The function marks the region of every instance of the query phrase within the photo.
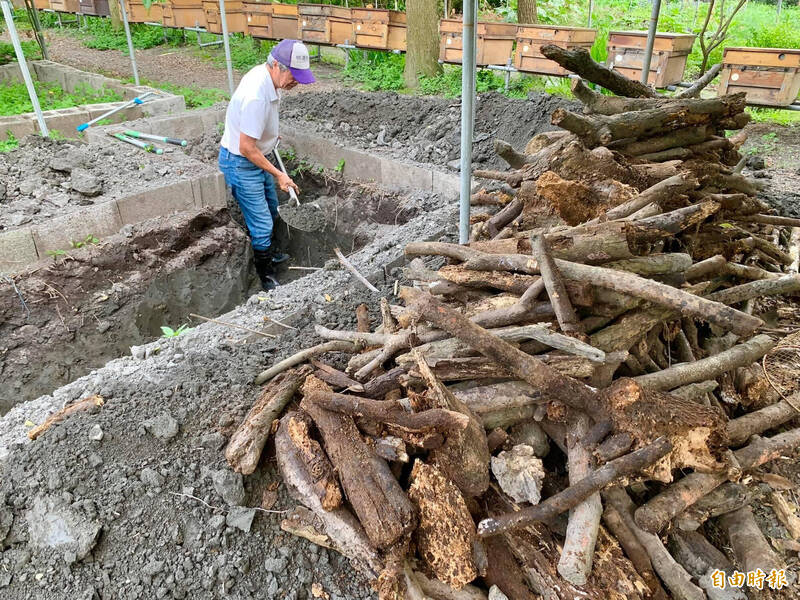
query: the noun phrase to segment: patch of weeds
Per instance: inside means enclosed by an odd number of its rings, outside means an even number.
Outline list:
[[[81,83],[73,93],[66,92],[55,83],[34,81],[34,85],[42,110],[48,110],[72,107],[83,104],[113,102],[122,100],[121,94],[109,89],[98,90]],[[15,115],[34,111],[24,83],[15,83],[0,87],[0,116]]]
[[[345,161],[344,159],[340,159],[340,160],[337,164],[337,165],[334,169],[334,171],[338,173],[342,173],[344,169],[345,165]]]
[[[161,330],[163,334],[163,337],[171,338],[180,336],[184,333],[191,331],[194,328],[189,328],[187,324],[181,324],[177,329],[173,329],[167,326],[161,326]]]
[[[0,41],[0,65],[16,61],[16,55],[13,46],[10,42]],[[21,45],[26,59],[37,60],[41,58],[41,52],[38,44],[34,41],[21,41]]]
[[[99,243],[99,239],[92,234],[89,234],[82,240],[77,241],[73,240],[70,241],[70,246],[75,249],[79,249],[87,245],[95,245]]]
[[[84,45],[89,48],[101,50],[118,50],[125,54],[129,53],[124,29],[114,30],[110,19],[95,17],[90,17],[85,29],[73,30],[75,34],[82,38]],[[130,27],[132,41],[135,49],[147,49],[165,44],[164,37],[164,29],[157,27],[132,23]],[[183,31],[172,29],[166,29],[166,44],[174,46],[183,43]]]
[[[752,155],[772,152],[777,149],[777,132],[770,132],[761,136],[761,142],[753,144],[747,151],[748,154]]]
[[[754,122],[767,122],[785,126],[796,126],[800,124],[800,111],[784,110],[780,109],[748,107],[746,110],[750,113]]]
[[[51,257],[55,261],[58,257],[66,255],[66,251],[61,249],[58,249],[54,250],[48,250],[45,252],[47,256]]]
[[[369,91],[388,90],[401,90],[405,88],[403,73],[405,62],[404,56],[386,52],[368,51],[365,56],[362,52],[351,53],[350,59],[343,72],[345,79],[360,83],[364,89]]]
[[[19,146],[19,142],[9,130],[7,133],[7,139],[3,141],[0,141],[0,153],[4,153],[9,152],[15,149]]]
[[[184,97],[187,109],[196,109],[209,107],[219,102],[228,101],[228,95],[224,90],[213,88],[201,88],[193,86],[184,86],[178,85],[168,82],[156,82],[148,80],[141,80],[141,84],[165,91],[176,95],[180,95]],[[125,81],[128,83],[134,83],[132,78]]]
[[[235,70],[246,71],[258,65],[265,63],[270,51],[278,42],[269,40],[259,40],[243,34],[236,33],[229,36],[229,42],[232,66]],[[201,55],[221,67],[225,67],[225,55],[222,45],[200,49]],[[213,37],[218,40],[219,36]]]

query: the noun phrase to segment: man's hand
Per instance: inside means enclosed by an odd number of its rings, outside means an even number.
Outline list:
[[[279,187],[283,191],[288,192],[290,188],[294,189],[295,193],[299,193],[299,188],[291,178],[286,173],[279,172],[275,177]]]

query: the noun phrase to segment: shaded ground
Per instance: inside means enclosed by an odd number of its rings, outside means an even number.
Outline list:
[[[765,187],[760,196],[786,216],[800,217],[800,126],[779,126],[768,123],[754,123],[747,126],[748,139],[744,147],[744,152],[748,159],[748,170],[762,181]]]

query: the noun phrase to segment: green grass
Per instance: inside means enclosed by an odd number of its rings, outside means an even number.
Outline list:
[[[183,86],[167,82],[157,82],[145,79],[141,79],[139,83],[174,94],[184,96],[187,108],[192,109],[205,108],[213,105],[219,102],[228,100],[228,95],[225,91],[214,88],[201,88],[194,86]],[[124,81],[127,83],[133,83],[133,79],[131,78]]]
[[[5,153],[15,149],[19,146],[19,142],[10,131],[7,134],[8,138],[4,141],[0,140],[0,153]]]
[[[86,29],[68,29],[70,33],[81,38],[86,47],[101,50],[118,50],[127,55],[128,51],[127,40],[123,28],[114,31],[110,19],[97,17],[88,17]],[[180,30],[167,29],[141,24],[130,24],[131,37],[135,49],[149,49],[157,46],[164,45],[164,31],[166,31],[167,45],[177,45],[183,42],[183,34]]]
[[[0,65],[16,61],[16,55],[13,47],[10,42],[0,41]],[[40,49],[35,41],[22,41],[21,43],[22,49],[26,59],[36,60],[41,58],[41,53]]]
[[[265,63],[270,51],[278,42],[267,40],[260,40],[241,34],[230,34],[229,43],[233,68],[240,71],[246,71],[260,64]],[[198,49],[200,55],[220,67],[225,67],[225,57],[223,45]],[[213,34],[202,34],[201,38],[204,42],[221,39]]]
[[[800,111],[781,110],[777,109],[748,107],[746,110],[751,114],[753,122],[768,122],[786,126],[796,126],[800,125]]]
[[[66,92],[55,83],[34,81],[34,84],[42,110],[47,110],[71,107],[84,104],[122,101],[122,95],[112,90],[104,89],[99,90],[82,86],[72,93]],[[0,116],[14,115],[34,111],[26,87],[23,82],[0,86]]]

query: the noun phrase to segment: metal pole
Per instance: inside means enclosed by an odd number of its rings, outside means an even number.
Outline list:
[[[777,23],[780,19],[781,12],[782,6],[782,0],[778,0],[777,4],[777,8],[776,21]]]
[[[463,4],[462,39],[462,83],[461,106],[460,185],[459,236],[459,243],[466,244],[469,240],[469,230],[471,187],[472,146],[473,140],[475,88],[476,60],[476,29],[475,25],[477,0],[465,0]]]
[[[8,0],[0,0],[4,17],[21,72],[36,116],[42,137],[49,137],[49,132],[43,116],[41,108],[20,42],[15,24],[13,18],[13,14]]]
[[[49,60],[49,54],[44,36],[42,30],[37,10],[34,6],[32,0],[25,3],[26,9],[30,17],[34,29],[35,35],[42,51],[42,55],[45,60]]]
[[[223,42],[225,55],[230,94],[233,95],[235,90],[233,72],[231,58],[225,9],[225,0],[219,0],[220,15],[222,28]]]
[[[592,25],[593,8],[594,4],[594,0],[589,0],[588,16],[587,27],[591,27]]]
[[[661,0],[652,0],[653,2],[645,52],[643,59],[641,82],[647,86],[649,73],[656,33],[661,4]]]
[[[448,0],[444,0],[444,18],[449,18],[448,13]]]
[[[140,83],[133,44],[128,21],[127,14],[124,4],[124,0],[119,0],[121,14],[122,18],[128,46],[132,68],[135,85],[139,86]]]

